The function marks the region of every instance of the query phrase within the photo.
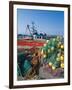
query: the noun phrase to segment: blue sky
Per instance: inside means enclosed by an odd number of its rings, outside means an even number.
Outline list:
[[[31,25],[32,22],[35,22],[35,24],[39,33],[41,32],[45,33],[44,32],[48,34],[49,35],[64,35],[64,12],[62,11],[58,11],[44,10],[39,10],[25,9],[17,9],[17,20],[18,34],[25,34],[26,30],[26,28],[27,24]]]

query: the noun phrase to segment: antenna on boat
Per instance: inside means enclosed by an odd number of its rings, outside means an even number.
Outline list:
[[[33,35],[30,29],[30,25],[28,24],[27,23],[26,32],[28,31],[32,38],[33,40]],[[27,34],[28,34],[28,33],[27,32]]]
[[[36,29],[35,23],[33,21],[32,24],[32,31],[33,35],[35,34],[39,34],[38,33]]]

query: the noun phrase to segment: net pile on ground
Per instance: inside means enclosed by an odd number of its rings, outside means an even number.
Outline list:
[[[59,36],[55,37],[57,38],[53,38],[49,40],[47,40],[47,41],[44,45],[41,50],[42,58],[43,56],[43,61],[44,63],[48,63],[48,65],[53,69],[51,70],[55,70],[57,68],[64,68],[64,46],[63,37]]]

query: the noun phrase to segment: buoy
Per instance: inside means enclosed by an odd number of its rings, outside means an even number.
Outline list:
[[[54,41],[57,39],[53,38],[53,42]]]
[[[48,49],[48,53],[50,53],[50,49]]]
[[[49,62],[49,66],[52,66],[52,62]]]
[[[52,70],[55,70],[56,69],[55,66],[52,66]]]
[[[54,49],[53,45],[51,48],[52,52]]]
[[[61,63],[60,67],[61,65],[61,68],[64,68],[64,63]]]
[[[47,44],[49,40],[47,40],[46,42]]]
[[[46,55],[44,53],[43,57],[46,58]]]
[[[64,59],[63,55],[62,57],[61,55],[60,60],[63,61]]]
[[[64,49],[64,45],[61,45],[61,49]]]
[[[57,57],[60,57],[61,53],[59,53],[58,52]]]
[[[44,44],[44,48],[46,45],[47,44]]]
[[[60,61],[60,58],[58,57],[55,59],[58,61]]]

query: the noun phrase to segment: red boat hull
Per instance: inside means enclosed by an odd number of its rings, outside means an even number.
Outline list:
[[[18,40],[17,43],[18,46],[43,46],[44,44],[44,42],[31,41],[23,40]]]

